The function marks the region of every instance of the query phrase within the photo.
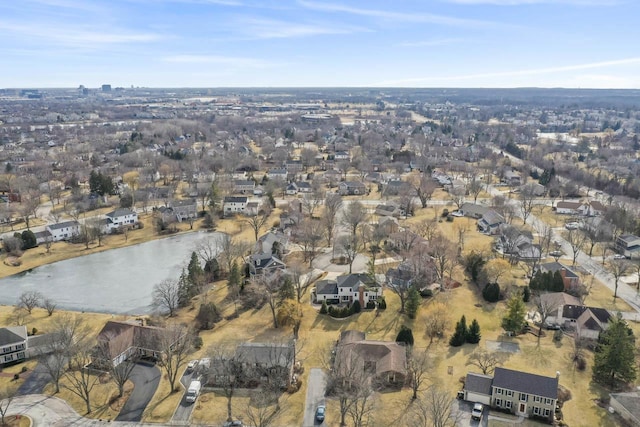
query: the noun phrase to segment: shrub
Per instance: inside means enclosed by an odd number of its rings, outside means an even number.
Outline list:
[[[361,305],[359,301],[360,300],[355,300],[352,305],[350,310],[352,314],[355,314],[360,312],[361,310]]]
[[[447,222],[452,222],[454,221],[454,217],[452,216],[447,216],[446,219]]]
[[[376,305],[375,301],[371,300],[369,300],[366,305],[366,309],[375,309]]]
[[[488,302],[496,302],[499,300],[500,296],[500,288],[498,284],[499,283],[490,283],[485,286],[485,287],[482,292],[483,298]]]
[[[36,247],[37,245],[37,240],[35,234],[30,230],[26,230],[21,233],[22,244],[22,249],[25,250]]]
[[[471,252],[465,259],[464,263],[465,265],[465,269],[471,277],[472,281],[477,283],[480,273],[483,267],[486,262],[481,254],[475,252]]]
[[[32,335],[36,335],[38,331],[37,328],[33,327],[31,333]]]
[[[556,330],[554,333],[553,337],[553,341],[558,343],[562,341],[563,336],[563,332],[560,330]]]
[[[23,366],[21,369],[21,373],[24,373],[28,371],[26,370],[28,370],[26,366]]]
[[[19,381],[20,376],[17,372],[15,375],[14,373],[13,380],[17,381],[18,379]]]
[[[530,300],[531,292],[528,286],[525,286],[523,292],[523,302],[527,303]]]
[[[442,212],[441,217],[448,217],[449,213],[449,210],[445,208]]]
[[[323,300],[322,303],[319,313],[322,314],[327,314],[328,310],[327,304],[326,301]]]
[[[426,289],[426,288],[420,290],[420,296],[424,298],[429,298],[433,296],[433,291],[430,289]]]
[[[385,310],[387,307],[386,302],[384,298],[385,297],[381,297],[378,301],[378,309],[381,310]]]
[[[194,336],[192,340],[192,343],[193,347],[197,350],[201,349],[203,345],[203,339],[199,336]]]
[[[584,357],[580,357],[576,359],[575,364],[576,362],[576,367],[579,371],[583,371],[586,369],[587,365],[587,363]]]
[[[404,325],[402,325],[400,330],[398,333],[395,341],[398,343],[404,343],[407,345],[412,346],[414,343],[414,338],[412,333],[412,329]]]
[[[196,316],[196,321],[199,329],[212,329],[215,323],[219,322],[222,318],[222,317],[216,306],[213,302],[207,302],[209,303],[204,303],[200,306],[198,314]]]

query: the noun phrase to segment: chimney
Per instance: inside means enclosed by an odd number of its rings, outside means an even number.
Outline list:
[[[559,382],[560,375],[560,371],[556,371],[556,378]]]

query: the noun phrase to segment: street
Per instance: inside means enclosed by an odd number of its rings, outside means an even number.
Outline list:
[[[302,427],[313,427],[320,424],[315,419],[315,411],[318,405],[324,403],[326,386],[326,377],[323,370],[319,368],[312,368],[310,371],[308,380],[306,398],[304,417]]]

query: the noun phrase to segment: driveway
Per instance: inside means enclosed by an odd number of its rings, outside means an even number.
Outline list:
[[[470,402],[462,400],[455,400],[452,405],[452,413],[456,420],[456,426],[471,426],[475,427],[477,426],[484,427],[488,426],[488,410],[486,406],[481,421],[471,420],[471,411],[473,407],[474,402]]]
[[[116,419],[116,421],[140,421],[144,411],[156,392],[161,376],[161,372],[154,364],[142,362],[135,365],[130,378],[135,386],[131,394]]]
[[[25,380],[18,389],[17,392],[18,395],[36,394],[42,394],[46,385],[51,381],[51,377],[42,364],[43,363],[38,363],[34,369]]]
[[[313,427],[320,424],[315,421],[315,412],[316,408],[319,404],[324,403],[325,398],[326,378],[323,370],[319,368],[311,368],[309,375],[306,395],[305,410],[302,427]]]
[[[192,380],[196,380],[201,377],[194,371],[189,371],[185,370],[179,382],[184,386],[184,392],[180,402],[174,413],[170,422],[184,425],[188,425],[189,420],[194,407],[195,403],[190,403],[186,402],[186,393],[189,386]]]

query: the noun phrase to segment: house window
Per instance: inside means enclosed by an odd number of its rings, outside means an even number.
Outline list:
[[[541,409],[538,407],[533,407],[533,411],[532,411],[534,415],[541,415]]]
[[[524,393],[520,393],[520,401],[525,402],[528,400],[528,398],[527,400],[528,395]]]
[[[349,300],[349,296],[342,296],[341,299],[343,301],[347,301]]]
[[[357,297],[358,295],[357,291],[355,294],[354,292],[354,297]]]
[[[539,403],[541,402],[541,398],[538,396],[534,396],[534,401],[535,403]]]
[[[500,399],[496,399],[495,401],[495,405],[498,407],[502,407],[502,400]]]
[[[497,388],[496,391],[497,394],[499,395],[503,394],[503,390],[499,388]]]
[[[545,404],[547,405],[551,405],[552,403],[552,399],[547,398],[546,400],[545,398]]]
[[[545,409],[544,412],[544,416],[548,417],[550,415],[550,411],[549,409]]]
[[[513,397],[514,392],[511,390],[505,390],[505,394],[510,397]]]
[[[369,298],[369,300],[376,300],[377,298],[377,296],[375,295],[371,295]]]
[[[506,407],[507,409],[511,409],[512,407],[512,401],[510,400],[508,400],[504,403],[506,403]]]

